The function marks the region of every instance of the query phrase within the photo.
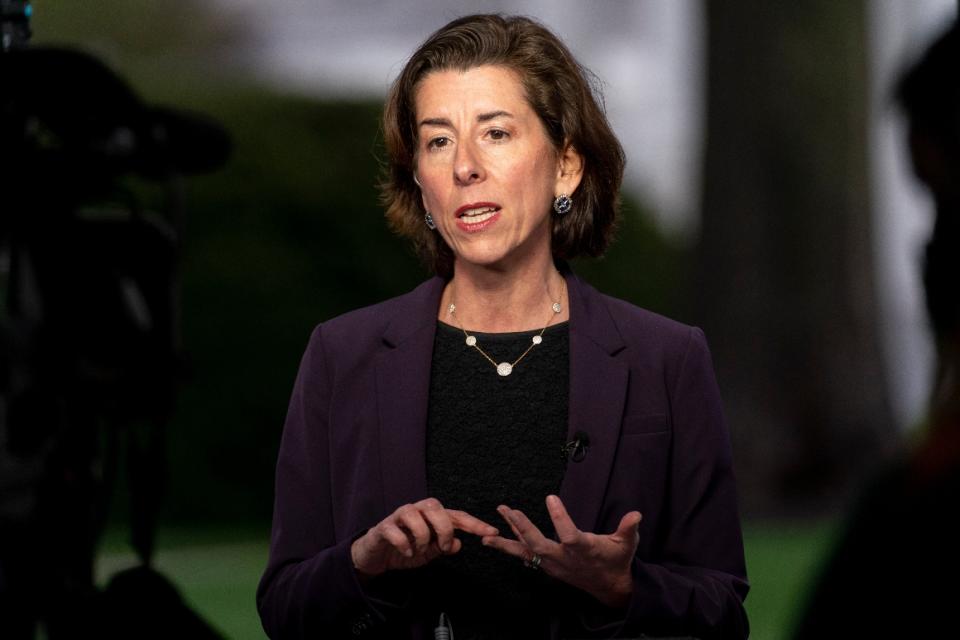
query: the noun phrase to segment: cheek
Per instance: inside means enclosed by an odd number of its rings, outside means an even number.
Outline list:
[[[548,186],[551,190],[555,180],[557,168],[553,155],[543,152],[529,154],[522,162],[518,159],[510,163],[509,173],[514,179],[538,190]]]
[[[425,167],[420,163],[415,162],[414,166],[417,178],[419,182],[420,199],[422,204],[429,210],[431,206],[435,207],[437,203],[437,182],[429,167]]]
[[[438,190],[433,182],[428,179],[421,178],[421,201],[425,208],[431,211],[439,210],[442,206],[443,200],[442,194]]]
[[[549,162],[544,159],[538,159],[526,164],[518,164],[514,166],[510,175],[518,191],[529,206],[538,209],[542,206],[547,206],[554,196],[553,192],[555,181],[553,172]]]

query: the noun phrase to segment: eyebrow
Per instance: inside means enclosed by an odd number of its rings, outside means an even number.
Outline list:
[[[477,122],[486,122],[495,119],[499,117],[513,117],[508,111],[500,110],[491,112],[480,114],[477,118]]]
[[[513,117],[513,114],[503,110],[498,110],[477,115],[477,121],[483,123],[501,117]],[[419,126],[447,126],[452,127],[452,124],[448,118],[426,118],[419,123]]]

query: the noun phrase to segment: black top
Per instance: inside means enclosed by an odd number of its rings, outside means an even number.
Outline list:
[[[428,491],[446,507],[463,510],[498,528],[503,536],[513,537],[508,525],[495,510],[501,504],[523,511],[546,536],[555,536],[544,500],[547,495],[558,493],[567,463],[562,450],[567,439],[569,358],[568,323],[562,323],[546,328],[541,341],[518,363],[510,375],[503,377],[475,348],[466,345],[463,330],[440,322],[436,334],[432,365],[426,451]],[[450,617],[457,640],[546,636],[546,607],[557,602],[554,580],[523,566],[521,560],[482,546],[476,537],[460,533],[464,548],[456,555],[435,560],[430,583],[436,586],[435,600]],[[480,347],[497,362],[515,362],[540,331],[492,334],[473,333]]]

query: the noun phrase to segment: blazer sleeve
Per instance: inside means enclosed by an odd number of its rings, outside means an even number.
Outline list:
[[[276,470],[274,513],[268,563],[257,590],[257,606],[264,629],[270,638],[345,637],[356,635],[382,621],[392,605],[370,596],[362,589],[353,567],[350,549],[352,543],[363,531],[338,541],[334,528],[329,471],[328,417],[332,387],[331,375],[324,354],[322,327],[318,326],[313,332],[296,379],[283,431]]]
[[[589,624],[589,619],[599,622],[603,616],[585,616],[586,627],[595,632],[603,631],[607,637],[628,637],[643,634],[659,636],[692,636],[698,638],[746,639],[750,631],[743,604],[748,588],[732,465],[732,454],[718,387],[705,337],[700,329],[692,328],[678,372],[669,387],[673,434],[666,501],[666,522],[661,549],[656,558],[635,558],[632,565],[633,593],[627,610],[612,624],[607,611],[607,624]]]

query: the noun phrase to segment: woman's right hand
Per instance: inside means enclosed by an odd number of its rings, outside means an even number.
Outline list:
[[[455,535],[455,529],[479,536],[491,536],[499,534],[496,528],[463,511],[446,509],[434,498],[427,498],[416,503],[403,505],[352,543],[351,550],[353,565],[360,575],[366,577],[378,576],[389,570],[414,568],[424,565],[438,556],[454,554],[460,550],[462,543]]]

